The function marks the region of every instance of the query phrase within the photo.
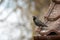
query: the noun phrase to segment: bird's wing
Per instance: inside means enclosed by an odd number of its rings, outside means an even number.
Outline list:
[[[39,20],[36,19],[35,21],[40,24],[45,24]]]
[[[41,21],[36,19],[37,20],[35,20],[38,25],[45,26],[47,27],[47,25],[46,25],[42,22]]]

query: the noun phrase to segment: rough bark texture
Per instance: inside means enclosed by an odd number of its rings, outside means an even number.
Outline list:
[[[44,32],[41,30],[41,31],[39,31],[40,32],[40,35],[42,35],[42,36],[34,36],[34,40],[60,40],[60,31],[59,30],[60,30],[60,4],[59,3],[60,1],[59,0],[53,0],[53,3],[55,3],[53,9],[51,9],[51,11],[47,13],[46,16],[44,17],[47,20],[47,23],[46,23],[49,26],[44,30]],[[57,33],[54,35],[51,36],[51,35],[49,35],[52,32]],[[49,30],[46,32],[46,30]],[[50,5],[53,6],[53,5]],[[50,15],[49,15],[50,14]],[[56,34],[57,34],[57,35]],[[59,36],[58,36],[59,35]]]

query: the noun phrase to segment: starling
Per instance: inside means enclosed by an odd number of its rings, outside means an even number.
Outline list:
[[[37,19],[37,17],[33,16],[33,20],[36,26],[41,27],[39,26],[44,27],[48,27],[48,26],[44,24],[44,23]]]

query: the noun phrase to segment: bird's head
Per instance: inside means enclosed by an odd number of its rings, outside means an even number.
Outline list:
[[[33,20],[37,19],[36,18],[36,16],[33,16]]]

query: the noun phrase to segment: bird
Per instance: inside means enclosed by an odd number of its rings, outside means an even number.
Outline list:
[[[38,20],[36,16],[33,16],[33,20],[36,26],[41,27],[48,27],[48,26],[39,20]]]

